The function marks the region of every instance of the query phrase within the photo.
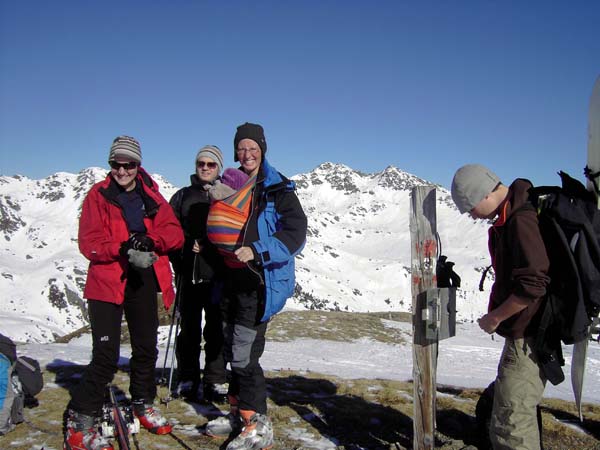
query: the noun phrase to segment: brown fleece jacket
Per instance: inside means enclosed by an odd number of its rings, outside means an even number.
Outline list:
[[[550,280],[548,276],[549,261],[539,229],[537,213],[528,201],[528,189],[533,187],[528,180],[517,179],[510,186],[505,205],[501,205],[502,213],[494,225],[490,228],[489,241],[490,252],[495,273],[495,280],[490,297],[490,311],[496,308],[512,295],[529,304],[525,309],[505,320],[499,325],[497,332],[504,337],[517,338],[534,335],[539,324],[540,308]]]

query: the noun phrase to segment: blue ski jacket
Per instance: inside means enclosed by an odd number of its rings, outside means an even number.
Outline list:
[[[281,310],[284,306],[287,299],[293,295],[295,284],[295,256],[303,249],[306,240],[307,220],[299,201],[295,193],[295,183],[279,173],[264,158],[253,199],[253,207],[248,227],[251,229],[255,227],[259,238],[250,244],[255,254],[255,261],[263,270],[265,289],[265,310],[261,321],[266,321]]]

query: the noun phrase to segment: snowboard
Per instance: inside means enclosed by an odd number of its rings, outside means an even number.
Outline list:
[[[600,75],[596,80],[593,88],[589,107],[588,140],[587,168],[589,172],[596,173],[600,171]],[[571,379],[573,391],[580,421],[583,421],[582,406],[582,397],[586,363],[587,351],[589,339],[585,339],[580,342],[574,344],[571,366]],[[596,193],[596,198],[599,210],[600,208],[600,197],[596,186],[600,183],[600,178],[596,178],[596,184],[591,180],[588,179],[587,184],[588,189]]]
[[[588,153],[587,166],[593,174],[600,172],[600,75],[596,80],[592,93],[589,110],[588,141]],[[600,198],[598,188],[600,185],[600,177],[598,177],[595,184],[590,180],[588,180],[588,189],[593,190],[596,194],[599,210],[600,208]]]

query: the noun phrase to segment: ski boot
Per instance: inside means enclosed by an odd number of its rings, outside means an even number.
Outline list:
[[[198,394],[199,382],[187,381],[183,381],[179,382],[175,390],[174,395],[175,398],[182,398],[189,401],[194,401],[198,400]]]
[[[113,446],[103,437],[99,431],[98,426],[94,417],[85,415],[69,409],[66,426],[66,430],[63,448],[65,450],[114,450]]]
[[[249,410],[240,410],[240,416],[242,417],[244,425],[239,435],[228,444],[225,450],[267,450],[273,447],[273,428],[270,419],[265,415]]]
[[[236,436],[242,431],[242,420],[240,416],[237,397],[232,395],[227,395],[230,407],[230,412],[223,416],[218,417],[208,422],[205,426],[205,434],[211,437],[223,437]]]
[[[132,403],[132,409],[134,416],[138,419],[141,426],[154,434],[162,435],[171,433],[172,427],[164,416],[163,417],[159,410],[151,404],[147,404],[142,400],[134,400]]]
[[[227,400],[228,384],[226,383],[204,383],[203,390],[203,400],[206,402],[223,403]]]
[[[238,410],[232,410],[226,415],[218,417],[208,422],[205,427],[205,434],[212,437],[227,437],[231,435],[236,435],[240,433],[242,429],[242,422]]]

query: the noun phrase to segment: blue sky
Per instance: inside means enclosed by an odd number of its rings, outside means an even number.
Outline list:
[[[164,176],[179,187],[187,184],[197,149],[206,144],[217,144],[224,152],[226,165],[233,165],[233,138],[236,126],[248,120],[265,126],[269,161],[287,176],[311,170],[325,161],[343,163],[362,172],[376,172],[392,165],[449,188],[454,171],[462,164],[476,162],[488,165],[506,181],[525,176],[537,184],[558,183],[557,170],[563,169],[580,179],[586,156],[588,103],[593,84],[600,73],[600,1],[545,2],[497,1],[251,1],[22,1],[0,0],[0,174],[41,178],[58,171],[76,172],[91,165],[105,167],[110,143],[117,134],[130,134],[141,141],[145,167]]]

